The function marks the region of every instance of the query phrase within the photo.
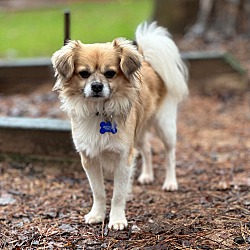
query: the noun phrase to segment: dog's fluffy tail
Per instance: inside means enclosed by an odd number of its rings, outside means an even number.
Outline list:
[[[156,22],[150,23],[152,24],[143,23],[139,25],[136,31],[136,41],[139,47],[143,54],[144,58],[154,69],[159,75],[165,83],[168,90],[168,94],[179,102],[188,94],[187,79],[188,81],[188,73],[187,69],[180,56],[179,50],[171,38],[169,32],[165,28],[157,26]]]

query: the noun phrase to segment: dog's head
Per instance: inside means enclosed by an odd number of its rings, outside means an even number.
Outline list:
[[[79,41],[70,41],[70,42],[52,55],[52,62],[57,80],[54,89],[63,92],[67,96],[78,96],[89,100],[98,101],[107,100],[112,97],[123,95],[125,90],[135,86],[138,82],[139,71],[141,64],[142,56],[131,42],[122,38],[119,38],[110,43],[96,44],[84,44]]]

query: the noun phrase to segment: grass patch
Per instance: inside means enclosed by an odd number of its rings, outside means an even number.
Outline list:
[[[62,45],[64,36],[63,29],[63,11],[68,8],[71,12],[71,39],[75,39],[80,40],[85,43],[102,42],[109,41],[116,37],[126,37],[130,39],[134,39],[134,32],[138,24],[143,21],[150,19],[152,10],[153,0],[115,0],[111,1],[106,1],[103,3],[86,1],[88,2],[59,6],[53,8],[28,11],[8,12],[0,12],[0,58],[17,57],[26,57],[49,56],[55,51],[59,49]]]

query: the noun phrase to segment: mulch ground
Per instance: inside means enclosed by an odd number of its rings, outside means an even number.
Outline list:
[[[110,231],[107,226],[108,216],[102,225],[85,225],[83,216],[91,209],[92,197],[88,182],[83,171],[74,171],[64,174],[53,170],[53,166],[36,167],[37,163],[27,162],[19,163],[12,161],[0,160],[0,249],[7,249],[245,249],[250,249],[250,121],[250,92],[225,99],[204,96],[191,91],[190,97],[181,104],[178,121],[177,172],[179,183],[179,190],[175,192],[165,192],[160,189],[163,182],[165,161],[162,144],[153,136],[152,141],[156,179],[153,185],[139,185],[136,180],[139,174],[140,164],[140,158],[137,164],[133,189],[133,199],[127,203],[127,218],[129,222],[128,228],[123,232]],[[41,105],[46,111],[46,105],[58,109],[58,103],[49,90],[45,88],[37,93],[33,93],[28,97],[27,112],[37,106],[34,96],[41,96],[35,98],[39,103],[44,98],[47,104]],[[107,182],[107,192],[110,201],[112,193],[112,183]],[[40,115],[48,115],[48,112],[41,111]],[[56,112],[52,112],[51,116],[56,118]]]

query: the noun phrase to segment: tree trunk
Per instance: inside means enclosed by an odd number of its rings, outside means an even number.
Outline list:
[[[155,5],[153,17],[159,24],[168,28],[171,33],[177,33],[182,34],[186,33],[186,37],[202,37],[207,40],[229,39],[238,34],[243,34],[250,37],[250,0],[173,0],[155,0]]]
[[[196,22],[189,30],[186,35],[188,37],[202,37],[209,42],[211,40],[226,39],[234,38],[233,37],[238,34],[242,34],[250,36],[250,0],[222,0],[218,1],[212,0],[200,0],[200,4],[199,9],[197,16]]]
[[[160,25],[168,28],[171,33],[177,33],[184,34],[191,25],[195,22],[196,18],[196,14],[198,10],[199,5],[199,1],[197,0],[155,0],[155,3],[153,15],[153,20],[156,20],[158,23]]]

